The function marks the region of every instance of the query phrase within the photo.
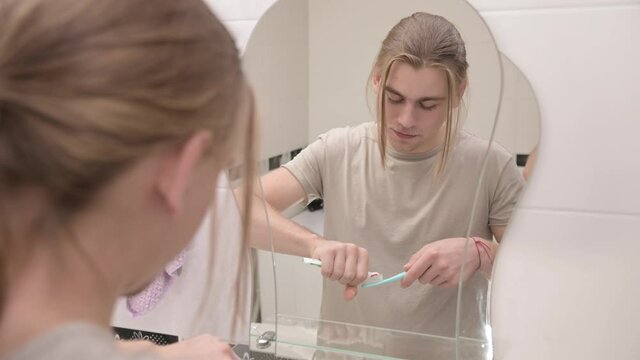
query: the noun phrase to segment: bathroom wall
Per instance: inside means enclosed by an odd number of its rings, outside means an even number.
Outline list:
[[[637,232],[640,221],[640,160],[635,155],[640,149],[638,140],[640,105],[635,99],[640,72],[640,49],[636,40],[640,34],[640,3],[617,4],[593,1],[591,5],[576,7],[570,2],[559,8],[485,11],[485,16],[496,36],[498,45],[527,75],[538,97],[541,110],[541,145],[538,165],[499,256],[494,277],[492,310],[497,359],[640,359],[639,333],[636,326],[640,318],[636,303],[640,290],[636,255],[640,249]]]
[[[499,47],[527,76],[538,98],[541,117],[541,145],[537,167],[520,207],[506,236],[497,262],[493,288],[493,317],[496,359],[640,359],[637,299],[640,294],[640,272],[636,258],[640,251],[638,228],[640,223],[640,152],[640,104],[637,87],[640,77],[640,1],[559,0],[472,0],[472,4],[479,10],[494,33]],[[236,37],[239,47],[243,48],[252,29],[260,15],[271,4],[272,0],[209,0],[210,4],[224,20]]]

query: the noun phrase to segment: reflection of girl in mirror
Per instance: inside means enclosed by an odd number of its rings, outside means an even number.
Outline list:
[[[443,17],[417,12],[395,25],[384,40],[371,74],[372,85],[377,97],[377,123],[365,123],[355,127],[334,129],[322,135],[289,163],[263,178],[266,200],[277,210],[282,210],[301,199],[324,198],[325,232],[322,238],[273,214],[277,250],[322,259],[324,276],[338,282],[324,282],[321,319],[454,336],[457,287],[466,244],[469,250],[462,276],[467,288],[485,292],[497,245],[491,238],[501,239],[523,185],[523,180],[511,155],[495,144],[491,147],[478,201],[476,215],[471,226],[472,241],[465,238],[481,166],[488,142],[458,129],[458,116],[461,100],[467,84],[467,63],[465,45],[457,29]],[[388,285],[360,291],[354,299],[356,286],[364,280],[368,269],[390,275],[405,270],[407,274],[400,287]],[[481,317],[474,297],[464,306],[465,315],[476,320]],[[354,300],[348,303],[342,300],[342,289],[339,283],[347,286],[345,297]]]
[[[4,359],[220,359],[234,358],[228,345],[208,336],[197,337],[188,347],[180,343],[159,349],[148,344],[117,347],[110,329],[110,318],[116,298],[140,291],[188,243],[213,200],[215,181],[222,170],[237,160],[231,154],[244,154],[249,165],[254,148],[249,140],[253,127],[251,93],[245,82],[234,41],[218,19],[200,0],[108,0],[0,0],[0,152],[0,357]]]

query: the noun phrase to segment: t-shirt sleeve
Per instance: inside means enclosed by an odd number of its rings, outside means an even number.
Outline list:
[[[323,176],[325,172],[326,146],[325,138],[322,136],[301,151],[296,157],[282,166],[290,171],[299,182],[303,188],[306,195],[307,204],[315,199],[323,197]]]
[[[503,167],[492,197],[489,221],[489,225],[507,225],[517,204],[525,184],[524,180],[515,163],[515,159],[512,157]]]

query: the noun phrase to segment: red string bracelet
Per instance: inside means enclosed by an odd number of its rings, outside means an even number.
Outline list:
[[[471,239],[474,241],[478,256],[479,263],[477,268],[476,269],[477,272],[481,267],[482,262],[481,261],[481,257],[480,250],[476,242],[475,238],[472,237]]]
[[[477,237],[471,237],[474,242],[480,258],[481,258],[480,253],[480,248],[483,248],[482,249],[487,256],[492,266],[493,266],[493,259],[491,255],[490,256],[491,251],[490,247],[481,239]]]
[[[492,265],[493,265],[493,257],[491,253],[491,247],[488,245],[483,241],[481,241],[480,244],[481,244],[484,251],[487,255]]]
[[[489,249],[488,245],[484,244],[483,249],[490,261],[491,265],[493,265],[493,260],[492,256],[490,252],[490,247]]]
[[[490,250],[487,246],[486,244],[479,244],[481,247],[483,251],[487,256],[492,263],[492,261],[493,259],[491,257]]]

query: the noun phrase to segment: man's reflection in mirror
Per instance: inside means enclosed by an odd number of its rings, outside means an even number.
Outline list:
[[[325,279],[322,294],[321,319],[451,337],[455,334],[457,285],[463,279],[465,287],[486,295],[493,260],[524,183],[512,154],[494,143],[489,150],[483,181],[478,182],[488,142],[460,129],[462,98],[468,86],[468,64],[464,41],[455,26],[443,17],[424,13],[414,13],[394,26],[383,41],[370,74],[370,86],[376,98],[376,120],[353,127],[335,128],[321,135],[290,162],[263,177],[264,198],[268,204],[275,251],[319,259]],[[283,217],[280,212],[300,201],[308,202],[320,198],[324,200],[325,228],[322,237]],[[466,297],[462,305],[466,320],[465,328],[482,330],[482,310],[474,297]],[[380,272],[386,277],[406,271],[403,281],[365,289],[358,287],[366,280],[369,271]],[[470,217],[478,183],[480,187],[476,213],[470,225]],[[269,249],[266,239],[255,237],[254,246]],[[472,238],[466,238],[468,225]]]

